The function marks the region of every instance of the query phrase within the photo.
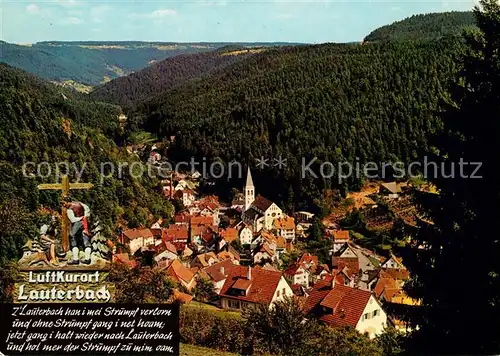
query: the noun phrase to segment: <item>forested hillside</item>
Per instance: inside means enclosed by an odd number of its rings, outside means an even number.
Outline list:
[[[378,41],[401,40],[423,40],[438,39],[447,35],[460,35],[462,31],[465,27],[475,26],[473,14],[471,11],[465,12],[458,12],[449,12],[425,14],[414,15],[401,21],[397,21],[392,24],[381,27],[375,30],[365,37],[364,41],[373,42]]]
[[[18,45],[0,41],[0,61],[34,74],[46,79],[60,82],[72,80],[86,85],[95,86],[144,68],[153,63],[168,58],[183,54],[191,54],[210,51],[227,46],[227,43],[198,43],[142,42],[135,41],[125,42],[97,42],[93,41],[67,42],[54,41],[37,43],[29,45]],[[237,45],[248,47],[275,46],[285,45],[281,43],[243,43]]]
[[[455,69],[454,54],[462,45],[461,41],[450,38],[439,41],[374,44],[362,46],[356,45],[322,45],[270,50],[216,72],[204,79],[190,82],[144,104],[132,115],[144,117],[146,128],[162,136],[176,135],[176,145],[170,152],[171,159],[188,159],[191,155],[213,159],[219,158],[227,162],[233,159],[254,163],[254,159],[262,156],[272,158],[282,156],[288,160],[285,172],[268,172],[270,179],[278,174],[285,178],[285,183],[268,184],[258,187],[271,197],[282,201],[291,200],[308,205],[320,196],[321,188],[335,186],[336,180],[313,179],[310,175],[300,180],[302,158],[310,159],[316,156],[322,161],[341,162],[392,161],[400,159],[407,163],[418,156],[418,150],[426,148],[428,135],[438,128],[434,113],[438,100]],[[359,179],[351,179],[350,185],[359,183]],[[311,167],[318,173],[318,163]]]
[[[104,225],[108,234],[115,229],[117,222],[127,222],[132,226],[146,223],[156,216],[169,216],[172,212],[172,206],[155,192],[157,184],[156,180],[145,177],[132,178],[126,167],[121,178],[116,174],[101,181],[101,163],[109,162],[115,164],[134,161],[127,153],[119,149],[112,139],[121,139],[117,117],[120,108],[107,104],[94,102],[43,81],[20,70],[0,64],[0,167],[0,260],[19,257],[20,250],[26,238],[35,236],[40,219],[47,219],[50,211],[57,212],[60,208],[59,201],[60,193],[55,191],[39,191],[35,185],[42,183],[54,183],[57,178],[55,174],[56,164],[66,162],[74,164],[69,172],[61,165],[61,173],[68,173],[73,182],[77,177],[76,169],[82,173],[81,181],[94,183],[95,187],[87,191],[72,191],[72,198],[87,202]],[[50,209],[42,213],[34,214],[41,206]],[[22,166],[26,162],[34,162],[23,172]],[[35,165],[42,164],[38,172]]]
[[[231,46],[213,52],[187,55],[182,55],[166,59],[162,61],[133,74],[117,79],[97,88],[92,92],[91,96],[97,99],[115,103],[125,106],[132,106],[146,99],[150,99],[153,96],[160,95],[164,92],[191,79],[196,78],[209,73],[218,68],[222,68],[247,58],[252,52],[240,46]]]

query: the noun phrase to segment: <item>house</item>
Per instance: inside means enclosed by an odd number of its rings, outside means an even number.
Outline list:
[[[196,199],[196,196],[194,191],[190,189],[184,189],[182,192],[182,202],[185,207],[187,207],[191,206]]]
[[[279,235],[290,241],[295,241],[295,233],[296,227],[294,218],[286,216],[283,216],[283,217],[276,219],[273,224]]]
[[[261,229],[272,230],[274,221],[275,220],[283,216],[282,210],[274,203],[259,195],[255,196],[255,189],[250,170],[248,168],[246,183],[244,187],[244,211],[242,215],[242,220],[246,223],[253,226],[253,231],[260,231]]]
[[[304,308],[306,315],[317,318],[332,327],[340,327],[351,326],[363,334],[366,332],[371,339],[382,333],[387,324],[387,316],[380,303],[376,297],[370,292],[336,283],[335,278],[331,278],[317,282],[306,301]]]
[[[306,268],[309,269],[317,267],[319,265],[319,261],[317,256],[311,255],[311,254],[306,252],[306,253],[303,254],[299,260],[298,263],[302,265]]]
[[[340,250],[346,243],[350,242],[349,230],[335,230],[332,232],[333,246],[333,253],[334,253]]]
[[[231,251],[227,250],[229,251],[222,251],[217,254],[217,258],[219,261],[223,261],[228,259],[232,261],[235,264],[239,264],[240,259],[240,255]]]
[[[137,265],[137,264],[134,260],[130,260],[130,257],[128,253],[120,253],[116,254],[113,254],[112,258],[113,262],[115,262],[123,264],[131,268],[135,268]]]
[[[305,239],[308,237],[308,232],[312,224],[308,223],[298,223],[296,227],[296,237],[300,238]]]
[[[132,255],[138,250],[155,244],[154,236],[150,229],[130,229],[122,231],[122,241],[129,246],[130,252]]]
[[[381,266],[382,268],[393,269],[405,269],[404,265],[402,264],[402,260],[391,254],[390,258],[384,261]]]
[[[306,211],[300,211],[295,213],[295,217],[298,222],[303,223],[311,222],[313,220],[314,214]]]
[[[187,243],[189,234],[188,227],[184,225],[171,225],[167,228],[163,229],[162,238],[163,241],[177,243],[177,242],[182,243]]]
[[[183,286],[190,292],[196,285],[196,281],[194,273],[189,269],[182,264],[179,259],[174,259],[166,268],[166,274],[171,277],[174,281],[179,283]]]
[[[186,212],[181,212],[174,215],[174,221],[175,225],[181,225],[188,226],[190,217],[188,213]]]
[[[153,259],[157,262],[163,260],[173,260],[177,259],[178,255],[177,254],[177,249],[172,243],[167,241],[167,242],[162,241],[158,246],[157,244],[154,248],[155,252]]]
[[[291,285],[301,285],[305,287],[305,288],[309,288],[309,283],[311,278],[311,274],[308,269],[298,263],[294,262],[284,271],[283,275]]]
[[[270,249],[269,244],[265,243],[263,243],[263,244],[257,247],[253,252],[253,263],[256,264],[262,263],[264,261],[275,261],[276,259],[275,253]]]
[[[218,259],[214,252],[208,252],[206,253],[200,254],[194,257],[188,266],[193,267],[197,267],[201,269],[212,265],[220,261]]]
[[[242,224],[242,226],[239,231],[239,236],[240,242],[242,246],[249,245],[252,243],[253,235],[253,233],[250,225]]]
[[[390,182],[388,183],[382,183],[379,188],[379,194],[386,196],[392,199],[394,199],[398,198],[400,193],[402,192],[401,187],[398,183],[394,182]]]
[[[219,294],[223,286],[230,271],[235,265],[231,260],[227,259],[226,260],[216,263],[210,266],[206,267],[202,269],[203,273],[211,280],[214,286],[214,291]]]
[[[250,305],[261,303],[267,304],[271,307],[276,302],[282,300],[286,297],[293,297],[293,291],[285,279],[280,272],[241,266],[234,266],[230,271],[222,288],[219,295],[220,299],[221,307],[225,309],[241,310]]]
[[[229,244],[233,241],[238,239],[238,231],[236,228],[228,227],[228,228],[220,230],[219,233],[220,236]]]

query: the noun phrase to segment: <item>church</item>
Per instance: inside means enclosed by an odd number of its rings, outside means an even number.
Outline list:
[[[253,231],[257,232],[263,229],[268,230],[273,229],[273,225],[275,220],[283,217],[283,211],[274,203],[260,195],[255,196],[255,188],[249,167],[248,169],[246,181],[244,188],[244,208],[242,216],[242,221],[253,227]]]

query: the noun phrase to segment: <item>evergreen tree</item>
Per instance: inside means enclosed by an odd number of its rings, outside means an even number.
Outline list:
[[[437,154],[431,157],[439,163],[434,176],[429,177],[439,190],[439,195],[427,194],[421,198],[421,203],[433,223],[422,223],[414,242],[414,250],[405,252],[404,260],[414,278],[407,284],[410,295],[422,299],[422,306],[412,320],[420,328],[413,336],[414,345],[409,349],[429,352],[471,354],[500,352],[500,241],[495,223],[500,215],[500,190],[497,167],[500,157],[500,122],[498,116],[500,109],[500,6],[496,0],[480,0],[480,8],[474,9],[478,31],[466,33],[467,50],[463,55],[463,67],[445,103],[442,117],[443,131],[436,141]],[[482,162],[481,169],[477,173],[475,164],[464,165],[461,171],[459,162]],[[454,178],[444,178],[451,175],[453,164],[455,168]],[[483,178],[475,179],[470,176],[474,173]]]

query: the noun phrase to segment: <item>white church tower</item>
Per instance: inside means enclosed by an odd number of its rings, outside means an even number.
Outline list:
[[[250,170],[250,168],[248,168],[247,174],[246,183],[244,187],[245,202],[244,211],[248,210],[248,209],[255,199],[255,189]]]

